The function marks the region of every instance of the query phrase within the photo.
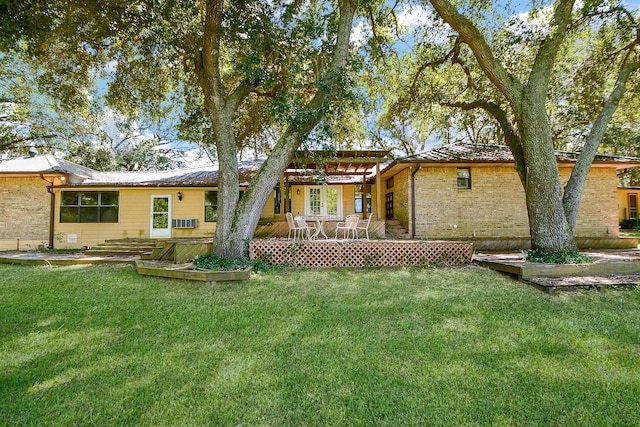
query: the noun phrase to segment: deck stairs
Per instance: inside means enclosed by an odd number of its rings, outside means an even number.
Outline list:
[[[146,260],[166,260],[170,261],[174,260],[174,254],[176,245],[175,241],[157,241],[154,246],[151,250],[141,254],[141,259]]]
[[[156,245],[156,241],[149,239],[111,239],[83,251],[85,255],[108,256],[140,256],[143,254],[151,252]]]
[[[393,239],[406,240],[411,239],[410,235],[399,220],[395,219],[387,219],[385,222],[385,237],[389,239]]]

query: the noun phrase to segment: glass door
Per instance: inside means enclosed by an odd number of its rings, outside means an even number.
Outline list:
[[[394,217],[394,209],[393,192],[389,193],[387,193],[385,197],[385,201],[386,219],[393,219]]]
[[[305,215],[319,215],[337,217],[342,218],[342,201],[341,186],[306,186]]]
[[[171,237],[171,195],[153,195],[151,198],[151,212],[150,237],[154,238],[165,237]]]

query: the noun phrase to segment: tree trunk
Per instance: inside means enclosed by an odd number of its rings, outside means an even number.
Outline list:
[[[296,132],[285,134],[261,167],[257,174],[252,179],[251,184],[245,192],[237,205],[231,229],[221,247],[214,246],[214,254],[230,258],[238,258],[243,256],[246,242],[252,238],[259,221],[261,214],[272,191],[279,181],[281,174],[286,168],[290,160],[291,154],[299,145],[300,137]]]
[[[565,216],[562,201],[563,195],[552,138],[552,134],[546,114],[544,103],[532,101],[530,97],[524,96],[531,102],[524,102],[522,110],[519,115],[519,121],[525,168],[525,181],[524,186],[531,238],[532,249],[550,253],[554,253],[564,249],[573,251],[577,249],[572,230]]]
[[[207,0],[207,18],[205,22],[205,39],[202,64],[201,80],[204,91],[205,104],[215,132],[219,166],[218,199],[218,221],[214,238],[213,253],[218,256],[229,258],[241,258],[244,254],[245,242],[252,238],[264,207],[270,195],[288,164],[292,155],[304,138],[322,119],[328,103],[332,102],[332,93],[341,90],[341,77],[349,58],[349,41],[353,19],[357,6],[357,0],[344,0],[340,2],[340,13],[339,22],[331,64],[325,74],[323,83],[319,85],[315,95],[299,113],[276,144],[243,195],[242,199],[238,200],[239,182],[237,157],[238,152],[233,131],[233,114],[251,89],[243,82],[226,98],[222,92],[219,58],[222,4],[222,0]]]

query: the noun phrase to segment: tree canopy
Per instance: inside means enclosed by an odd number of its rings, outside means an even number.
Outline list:
[[[383,117],[392,128],[411,120],[412,129],[440,130],[440,137],[452,135],[470,140],[502,140],[510,147],[526,195],[533,248],[548,252],[575,248],[574,234],[578,208],[587,172],[606,134],[614,145],[623,145],[620,136],[615,143],[615,123],[629,123],[617,118],[629,117],[628,105],[632,105],[640,66],[640,30],[635,12],[627,11],[621,2],[596,1],[578,5],[572,0],[558,0],[548,5],[533,5],[526,14],[499,13],[500,4],[430,0],[435,14],[413,33],[415,42],[410,53],[400,52],[398,62],[384,61],[383,68],[391,67],[400,77],[385,75],[392,95]],[[581,153],[567,185],[562,187],[553,150],[558,148],[577,150]],[[627,93],[627,84],[632,85],[631,94]],[[417,2],[427,10],[427,2]],[[610,122],[612,132],[607,133]]]
[[[318,125],[337,117],[341,106],[351,102],[353,64],[349,42],[357,5],[356,0],[324,1],[281,1],[251,0],[239,2],[207,0],[70,1],[64,2],[27,0],[6,2],[2,7],[2,46],[6,49],[19,49],[47,64],[51,76],[50,87],[60,93],[60,87],[86,87],[90,75],[101,74],[107,79],[107,105],[129,116],[144,113],[148,118],[160,113],[165,102],[179,105],[181,113],[179,129],[216,153],[220,168],[218,195],[218,219],[214,245],[217,254],[233,257],[242,255],[243,240],[252,237],[261,210],[295,149],[313,133],[329,129]],[[266,134],[272,138],[271,153],[240,201],[238,197],[238,154],[244,146],[265,139]],[[71,103],[74,97],[65,97]]]
[[[640,34],[636,12],[630,12],[618,0],[597,0],[578,5],[574,0],[557,0],[551,4],[532,4],[526,13],[514,14],[509,3],[402,0],[391,2],[344,0],[327,1],[253,0],[234,2],[219,0],[137,0],[69,1],[9,0],[0,4],[0,47],[4,60],[20,54],[40,68],[37,88],[55,99],[61,110],[84,110],[88,92],[97,76],[105,82],[104,105],[122,116],[122,126],[132,126],[140,116],[153,124],[170,115],[178,138],[196,142],[214,154],[220,165],[219,214],[214,246],[218,255],[240,256],[243,240],[251,237],[266,200],[293,153],[302,144],[340,140],[349,144],[369,131],[372,143],[410,153],[423,150],[433,140],[505,141],[513,151],[517,170],[525,190],[534,247],[549,252],[575,247],[573,232],[585,176],[599,147],[628,152],[638,128],[637,103]],[[238,157],[245,151],[270,154],[241,200],[238,196]],[[561,185],[553,153],[554,148],[578,149],[583,153],[565,190]],[[412,13],[422,19],[412,23],[402,20]],[[356,27],[359,40],[351,40]]]

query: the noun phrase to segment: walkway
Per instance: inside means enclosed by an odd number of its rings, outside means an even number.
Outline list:
[[[32,251],[19,252],[13,251],[8,252],[0,252],[0,263],[13,264],[44,265],[68,265],[91,264],[120,264],[125,263],[135,265],[135,261],[141,258],[137,255],[123,255],[111,256],[105,255],[101,256],[97,255],[87,255],[81,252],[67,253],[56,253]]]

